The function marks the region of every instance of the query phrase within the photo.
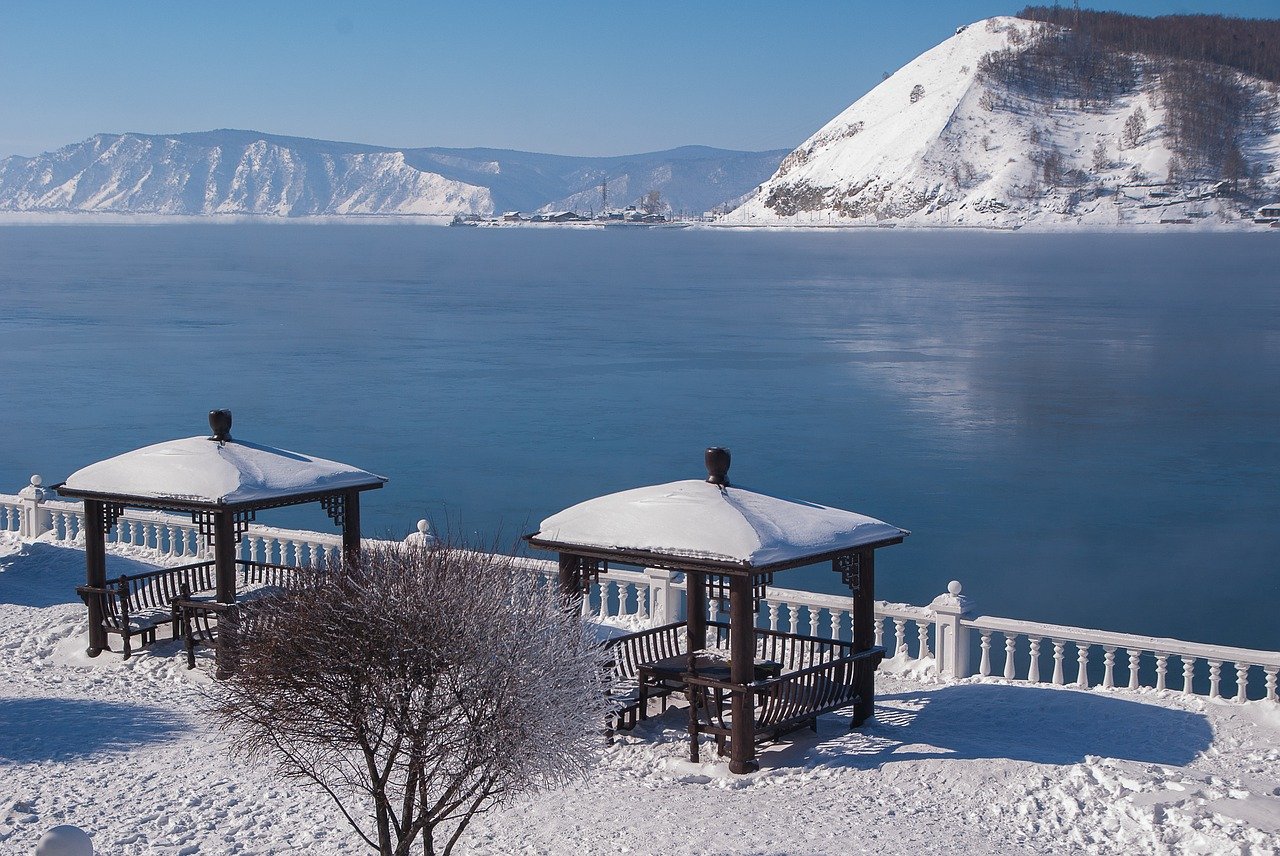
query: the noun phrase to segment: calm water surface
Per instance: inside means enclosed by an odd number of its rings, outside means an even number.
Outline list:
[[[557,509],[606,491],[702,475],[701,450],[712,442],[733,448],[735,483],[863,511],[914,531],[904,544],[881,552],[878,595],[923,604],[957,577],[987,613],[1266,648],[1280,645],[1280,235],[1039,236],[1020,234],[613,232],[455,229],[403,226],[190,226],[7,227],[0,229],[0,491],[15,492],[33,471],[54,482],[94,460],[162,439],[204,433],[210,407],[231,407],[237,436],[344,460],[390,476],[388,488],[365,497],[366,533],[403,535],[417,518],[506,545]],[[782,585],[838,591],[830,571],[804,570],[779,579]],[[327,527],[318,509],[264,514],[264,522]]]

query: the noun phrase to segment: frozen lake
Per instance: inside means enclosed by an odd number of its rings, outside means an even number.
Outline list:
[[[1280,235],[929,234],[871,230],[838,234],[464,229],[370,225],[167,225],[0,227],[0,492],[16,492],[36,470],[53,483],[90,461],[162,439],[204,433],[209,408],[231,407],[237,436],[344,460],[391,477],[386,489],[365,496],[365,533],[403,535],[419,517],[504,547],[554,510],[603,492],[704,474],[700,453],[710,443],[732,448],[734,483],[858,510],[915,531],[905,543],[880,553],[878,595],[924,604],[956,577],[990,614],[1266,648],[1280,643]],[[784,575],[778,584],[837,591],[830,570]],[[263,522],[327,528],[321,512],[262,514]]]

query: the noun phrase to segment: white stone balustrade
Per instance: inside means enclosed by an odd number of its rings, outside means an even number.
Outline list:
[[[971,647],[980,653],[977,678],[1042,683],[1046,656],[1051,663],[1050,684],[1083,688],[1171,691],[1225,700],[1222,682],[1227,681],[1229,699],[1241,704],[1253,697],[1275,704],[1280,680],[1280,652],[1245,649],[979,615],[957,580],[927,607],[877,601],[873,640],[892,657],[930,661],[940,674],[960,679],[976,676],[970,665]],[[631,570],[612,568],[600,574],[583,601],[583,614],[631,626],[659,625],[679,620],[684,617],[685,583],[682,574],[660,569]],[[110,545],[157,564],[179,564],[210,557],[210,550],[189,516],[130,509],[122,514],[109,536]],[[769,586],[756,619],[761,627],[845,640],[851,639],[853,598]],[[0,495],[0,533],[71,544],[83,543],[83,510],[81,504],[55,499],[37,474],[17,495]],[[238,546],[238,558],[270,564],[327,565],[340,560],[341,535],[250,524]],[[556,562],[521,557],[516,564],[544,577],[550,592],[559,575]],[[708,614],[715,619],[722,605],[709,597]]]

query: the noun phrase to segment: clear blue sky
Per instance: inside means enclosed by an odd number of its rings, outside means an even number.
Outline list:
[[[570,154],[622,154],[695,143],[742,149],[792,148],[894,69],[952,33],[957,25],[1022,8],[1022,0],[848,0],[844,2],[756,2],[752,0],[596,0],[592,2],[342,2],[338,0],[181,2],[0,0],[0,154],[34,154],[102,132],[173,132],[228,127],[397,146],[491,146]],[[1253,17],[1280,16],[1277,0],[1134,0],[1081,5],[1144,14],[1211,12]]]

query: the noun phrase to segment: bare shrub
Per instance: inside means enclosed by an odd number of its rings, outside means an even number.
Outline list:
[[[449,854],[476,813],[525,793],[564,782],[585,772],[598,745],[606,709],[598,647],[580,618],[550,589],[535,588],[535,575],[513,568],[511,559],[447,546],[388,545],[365,549],[354,565],[325,577],[312,587],[285,594],[242,641],[237,672],[223,684],[215,715],[250,757],[276,763],[281,776],[312,783],[332,799],[361,838],[382,856],[405,856],[421,841],[421,852]]]

